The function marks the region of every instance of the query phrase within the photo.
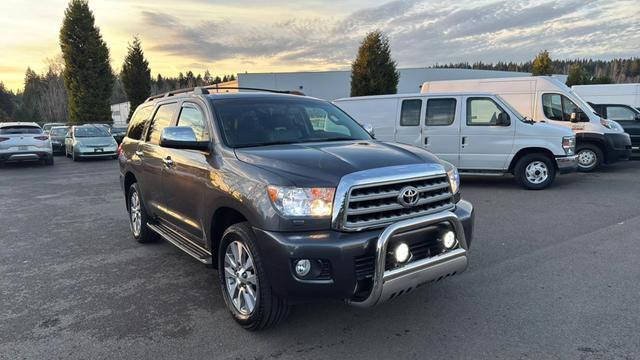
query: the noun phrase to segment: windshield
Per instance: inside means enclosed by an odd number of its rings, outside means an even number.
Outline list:
[[[53,128],[50,130],[50,134],[53,136],[65,136],[68,131],[68,128],[63,128],[59,127],[57,128]]]
[[[236,98],[234,99],[217,99],[213,101],[219,125],[222,130],[224,140],[227,145],[234,148],[271,145],[346,140],[370,140],[371,136],[357,123],[342,111],[330,103],[303,98],[298,99],[284,98],[245,99]]]
[[[505,100],[505,99],[498,95],[495,96],[501,101],[503,105],[509,109],[518,119],[518,120],[522,121],[524,120],[524,116],[520,113]]]
[[[6,135],[17,134],[41,134],[43,130],[38,127],[30,126],[6,126],[8,127],[4,127],[0,128],[0,134]]]
[[[103,128],[99,127],[76,127],[74,133],[76,138],[77,137],[103,137],[110,136]]]
[[[113,134],[117,134],[118,135],[126,133],[127,128],[115,128],[115,127],[111,129],[111,133]]]
[[[577,93],[572,90],[569,90],[569,93],[575,98],[571,100],[573,100],[578,103],[578,106],[583,109],[590,111],[595,114],[599,115],[589,104],[580,97]]]

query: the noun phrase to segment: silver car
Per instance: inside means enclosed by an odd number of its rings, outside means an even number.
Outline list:
[[[42,161],[49,166],[54,164],[52,145],[49,136],[45,134],[38,124],[31,122],[10,122],[8,123],[0,123],[0,164],[8,162],[33,161]]]
[[[103,126],[89,125],[82,125],[80,126],[72,126],[65,139],[65,153],[67,157],[71,157],[75,161],[85,158],[108,158],[116,159],[118,145],[115,140],[107,130]]]

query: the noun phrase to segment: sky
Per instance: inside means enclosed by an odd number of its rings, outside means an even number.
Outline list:
[[[640,0],[552,0],[534,1],[488,0],[465,1],[461,0],[402,0],[384,1],[346,0],[336,1],[314,0],[152,0],[88,0],[99,28],[109,48],[113,70],[119,72],[128,44],[134,35],[140,36],[153,75],[175,76],[182,71],[204,72],[207,68],[215,75],[250,72],[314,71],[348,69],[355,56],[359,43],[367,32],[377,29],[384,31],[390,38],[392,54],[399,67],[422,67],[451,62],[468,62],[527,61],[546,48],[554,59],[640,57]],[[44,72],[49,60],[59,58],[58,34],[68,0],[0,0],[0,80],[13,91],[22,88],[25,70],[29,66],[38,72]]]

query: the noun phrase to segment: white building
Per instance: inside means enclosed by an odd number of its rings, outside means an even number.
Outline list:
[[[331,100],[350,96],[351,70],[344,71],[302,72],[268,73],[250,73],[238,74],[239,87],[263,88],[277,90],[297,90],[302,92],[306,95],[327,100]],[[475,79],[529,76],[529,73],[501,71],[461,69],[425,68],[399,69],[400,77],[398,87],[398,93],[418,93],[424,81]]]

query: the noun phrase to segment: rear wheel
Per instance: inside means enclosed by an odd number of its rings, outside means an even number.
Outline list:
[[[255,245],[255,237],[251,228],[247,221],[230,226],[224,233],[220,244],[218,265],[219,269],[219,278],[225,302],[235,320],[247,330],[258,330],[277,325],[288,315],[289,306],[285,300],[273,294],[269,281],[262,264],[262,260]]]
[[[578,170],[582,172],[588,172],[596,170],[603,162],[603,153],[601,149],[597,146],[593,144],[584,144],[579,146],[576,152],[578,161]]]
[[[130,229],[135,240],[141,243],[144,243],[156,241],[158,237],[152,230],[148,228],[147,224],[149,220],[146,211],[137,183],[133,183],[129,188],[127,202],[130,224]]]
[[[73,161],[77,161],[76,162],[81,160],[80,156],[76,154],[75,150],[72,150],[71,157]]]
[[[52,154],[51,156],[45,159],[45,164],[50,166],[53,165],[54,165],[54,157]]]
[[[514,174],[518,183],[526,189],[535,190],[539,190],[547,188],[554,181],[556,174],[555,166],[549,158],[543,154],[528,154],[518,160],[514,168]]]

